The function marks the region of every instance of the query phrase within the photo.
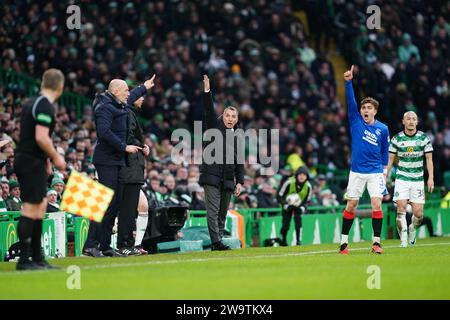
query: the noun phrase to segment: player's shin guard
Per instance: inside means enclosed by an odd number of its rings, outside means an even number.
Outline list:
[[[34,221],[33,231],[31,239],[32,259],[33,261],[37,262],[41,262],[45,259],[44,258],[41,251],[41,244],[42,226],[43,220],[39,219],[38,219]]]
[[[140,246],[142,243],[143,237],[144,237],[148,222],[148,212],[139,212],[136,222],[136,231],[135,246]]]
[[[354,217],[354,213],[344,210],[343,215],[342,231],[341,240],[341,244],[346,243],[348,243],[348,235],[353,223]]]
[[[22,263],[28,262],[31,255],[31,247],[32,237],[34,225],[34,220],[27,217],[22,216],[19,218],[18,229],[18,234],[20,242],[20,257],[19,262]]]
[[[399,237],[402,242],[407,240],[407,228],[406,213],[402,212],[398,212],[397,215],[396,221],[398,233]]]
[[[380,209],[380,211],[373,211],[372,216],[372,224],[374,236],[373,241],[375,243],[380,243],[380,238],[382,226],[383,213]]]

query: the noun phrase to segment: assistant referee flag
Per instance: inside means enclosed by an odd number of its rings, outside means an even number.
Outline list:
[[[114,195],[114,191],[98,182],[76,171],[72,171],[64,192],[61,204],[61,210],[62,210],[81,216],[85,217],[100,223]]]

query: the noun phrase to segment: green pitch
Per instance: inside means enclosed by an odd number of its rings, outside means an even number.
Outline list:
[[[350,256],[337,255],[337,245],[312,245],[299,247],[253,248],[223,252],[206,252],[152,255],[130,258],[66,258],[50,262],[63,268],[59,271],[15,272],[15,263],[0,263],[0,299],[222,299],[415,299],[450,299],[450,237],[419,240],[417,246],[401,249],[397,240],[384,241],[385,255],[375,255],[370,252],[370,242],[350,244]],[[76,282],[67,271],[67,266],[78,265],[80,272],[80,289],[68,289],[67,284],[74,286]]]

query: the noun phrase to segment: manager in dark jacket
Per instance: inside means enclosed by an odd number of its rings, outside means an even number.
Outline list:
[[[144,84],[133,89],[128,100],[127,110],[128,114],[128,125],[127,144],[141,147],[142,151],[127,155],[126,165],[120,168],[119,180],[122,186],[122,194],[120,206],[118,225],[118,235],[117,246],[121,255],[140,255],[142,251],[135,247],[135,242],[133,235],[134,222],[138,211],[138,204],[140,200],[141,186],[144,184],[145,157],[149,155],[150,151],[149,147],[145,145],[142,130],[138,122],[137,113],[141,108],[143,103],[146,92],[154,86],[155,74],[151,79],[147,80]],[[145,212],[139,212],[137,223],[137,238],[142,235],[139,231],[145,230],[148,222],[148,208]],[[144,194],[141,198],[145,203],[140,205],[140,207],[149,207]],[[142,239],[137,239],[137,243],[141,243]]]
[[[229,250],[230,248],[221,242],[223,235],[228,207],[233,191],[236,196],[239,196],[242,184],[244,183],[244,165],[237,162],[237,149],[236,140],[228,141],[226,139],[227,130],[234,131],[238,120],[238,112],[236,108],[232,107],[226,107],[222,115],[219,119],[214,110],[209,78],[204,74],[204,92],[203,96],[204,106],[204,124],[207,129],[217,129],[221,132],[223,139],[223,147],[221,157],[221,163],[212,162],[203,160],[200,170],[200,174],[199,183],[204,187],[205,193],[205,201],[207,213],[207,218],[208,228],[212,244],[212,250]],[[231,151],[229,143],[234,143],[234,154],[232,163],[227,163],[226,155]],[[214,141],[207,144],[217,143]]]
[[[87,239],[84,246],[83,253],[85,255],[97,257],[105,256],[119,256],[119,254],[110,247],[112,230],[115,218],[117,214],[120,196],[119,183],[119,171],[121,167],[125,165],[125,156],[127,152],[131,154],[139,152],[142,148],[138,146],[130,145],[126,145],[127,127],[127,122],[128,113],[126,109],[127,100],[131,94],[125,81],[117,79],[113,79],[110,83],[106,92],[101,94],[97,94],[93,104],[95,121],[98,140],[94,150],[93,161],[98,174],[99,182],[114,190],[115,194],[100,224],[92,221],[91,220]]]

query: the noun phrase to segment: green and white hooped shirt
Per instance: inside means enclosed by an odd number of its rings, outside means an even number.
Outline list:
[[[426,134],[421,131],[417,131],[413,136],[406,135],[404,131],[402,131],[394,136],[390,141],[389,152],[397,155],[399,160],[396,173],[396,179],[397,179],[409,182],[418,182],[423,181],[424,171],[423,164],[424,154],[432,152],[433,148],[430,140]]]

